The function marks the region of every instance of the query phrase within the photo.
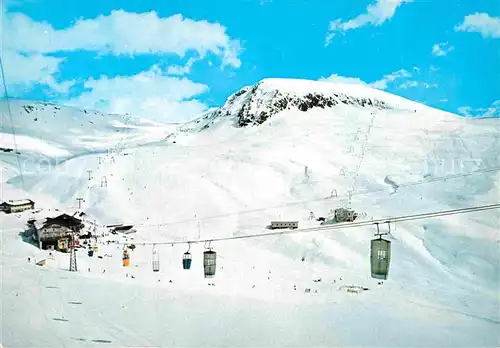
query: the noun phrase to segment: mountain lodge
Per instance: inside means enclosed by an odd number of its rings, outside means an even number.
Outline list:
[[[10,200],[7,202],[0,203],[0,211],[4,211],[7,215],[8,214],[20,212],[27,210],[34,209],[35,205],[35,204],[32,200],[28,199],[24,199],[22,200]]]
[[[84,226],[81,220],[67,214],[63,214],[53,218],[48,218],[41,224],[35,224],[36,236],[36,240],[38,241],[40,249],[47,249],[48,246],[54,246],[55,249],[59,249],[59,245],[61,245],[61,240],[69,238],[72,234],[79,234],[81,230]]]

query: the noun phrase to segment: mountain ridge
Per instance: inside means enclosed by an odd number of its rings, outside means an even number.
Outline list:
[[[438,111],[442,116],[446,115],[449,118],[463,118],[458,115],[441,110],[383,91],[366,86],[300,79],[274,78],[265,78],[253,85],[243,87],[228,97],[223,105],[212,111],[208,111],[188,124],[200,124],[199,130],[205,129],[216,123],[220,119],[233,118],[233,126],[242,128],[252,125],[261,125],[280,112],[293,109],[305,112],[314,108],[326,109],[344,105],[349,106],[372,108],[374,112],[378,110],[384,110],[396,109],[410,113],[417,113],[417,111]]]

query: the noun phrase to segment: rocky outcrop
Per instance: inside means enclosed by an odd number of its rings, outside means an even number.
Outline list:
[[[330,108],[342,103],[346,105],[350,105],[362,107],[372,107],[380,109],[388,109],[389,105],[383,101],[380,101],[376,99],[352,97],[344,94],[336,93],[332,95],[326,95],[319,93],[310,93],[303,96],[297,96],[287,93],[283,93],[279,91],[275,91],[274,96],[265,101],[261,100],[253,104],[254,98],[259,97],[253,94],[243,105],[237,114],[238,122],[238,126],[244,127],[250,124],[262,124],[273,115],[287,109],[297,109],[304,112],[314,108]],[[254,104],[260,104],[255,113],[253,109]]]
[[[267,121],[274,115],[285,110],[298,110],[305,112],[315,108],[331,108],[340,104],[358,107],[366,107],[382,109],[388,109],[391,107],[385,102],[372,97],[357,97],[338,92],[324,93],[312,91],[308,93],[301,92],[287,91],[271,88],[262,81],[255,85],[245,87],[240,90],[229,97],[223,106],[213,111],[207,113],[183,128],[188,129],[202,131],[210,127],[221,119],[232,118],[236,127],[245,127],[249,125],[260,125]]]

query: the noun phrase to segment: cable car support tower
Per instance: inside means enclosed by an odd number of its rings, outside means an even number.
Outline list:
[[[70,237],[70,241],[69,245],[70,251],[70,262],[69,271],[73,272],[77,272],[77,264],[76,253],[75,240],[74,233],[72,233]]]

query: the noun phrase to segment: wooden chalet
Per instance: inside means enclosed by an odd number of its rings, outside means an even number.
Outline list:
[[[59,249],[60,242],[69,238],[73,234],[79,234],[81,230],[84,226],[81,220],[73,216],[67,214],[63,214],[52,218],[47,218],[43,224],[36,226],[36,239],[38,240],[40,249],[46,249],[52,245],[55,249]]]
[[[27,210],[33,209],[35,208],[35,204],[32,200],[28,199],[25,199],[21,200],[10,200],[6,202],[0,203],[0,211],[2,211],[8,214],[21,212]]]

